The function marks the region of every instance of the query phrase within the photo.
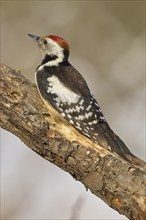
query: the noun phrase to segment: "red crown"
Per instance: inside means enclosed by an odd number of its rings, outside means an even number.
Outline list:
[[[66,50],[69,50],[69,46],[67,42],[67,41],[62,38],[58,36],[52,35],[48,35],[50,36],[46,36],[56,42],[63,48]]]

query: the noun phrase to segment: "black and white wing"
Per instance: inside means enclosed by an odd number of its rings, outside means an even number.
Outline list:
[[[39,91],[42,97],[51,104],[54,109],[55,109],[66,119],[78,130],[86,136],[93,140],[95,142],[99,143],[105,147],[110,149],[114,151],[121,156],[126,159],[126,154],[132,154],[129,150],[119,137],[111,130],[103,115],[97,102],[93,95],[91,93],[88,87],[86,82],[79,72],[75,68],[70,65],[66,66],[50,67],[44,67],[44,69],[36,72],[36,78]]]

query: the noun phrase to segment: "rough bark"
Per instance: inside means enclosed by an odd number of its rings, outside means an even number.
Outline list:
[[[146,211],[146,194],[145,180],[146,170],[145,163],[138,158],[134,159],[132,158],[130,163],[121,158],[117,155],[107,150],[102,148],[81,134],[51,109],[46,109],[38,93],[36,86],[28,80],[17,71],[10,68],[2,64],[0,68],[1,88],[1,112],[0,123],[1,127],[11,132],[20,138],[26,145],[45,159],[46,159],[68,172],[77,180],[81,181],[85,186],[88,189],[107,203],[111,207],[132,220],[144,220]]]

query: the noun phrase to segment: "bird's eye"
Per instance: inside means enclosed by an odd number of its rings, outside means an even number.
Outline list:
[[[45,46],[47,43],[47,41],[45,39],[44,42]]]

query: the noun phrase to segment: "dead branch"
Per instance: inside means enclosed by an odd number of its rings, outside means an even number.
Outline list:
[[[19,72],[1,64],[0,70],[1,86],[1,114],[0,123],[1,127],[11,132],[20,138],[26,145],[45,159],[46,159],[68,172],[77,180],[81,181],[88,189],[107,203],[111,207],[132,220],[145,220],[145,214],[146,200],[145,195],[145,177],[146,172],[145,163],[138,159],[131,159],[131,163],[126,162],[125,160],[94,143],[80,133],[58,115],[52,109],[46,110],[39,95],[35,85],[25,78]]]

